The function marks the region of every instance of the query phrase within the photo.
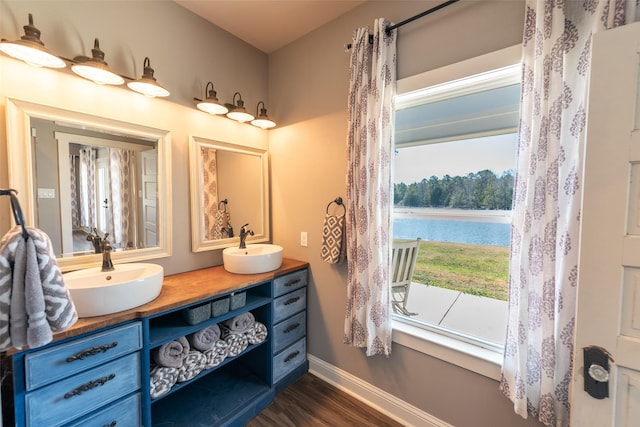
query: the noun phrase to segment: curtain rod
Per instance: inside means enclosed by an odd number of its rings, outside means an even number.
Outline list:
[[[396,24],[385,27],[385,34],[390,35],[391,31],[414,21],[437,11],[459,1],[460,0],[449,0],[436,6],[421,13],[404,20]],[[373,36],[369,34],[369,43],[373,43]],[[351,49],[352,45],[350,43],[346,45],[347,50]]]

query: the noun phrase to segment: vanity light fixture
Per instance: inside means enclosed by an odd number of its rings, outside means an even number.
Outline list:
[[[217,93],[214,89],[212,82],[208,82],[205,89],[205,94],[206,96],[204,101],[198,100],[197,108],[205,112],[216,115],[225,114],[230,110],[226,106],[219,102],[220,101],[216,98]]]
[[[232,100],[233,104],[229,106],[231,110],[227,113],[227,117],[234,120],[242,122],[247,122],[253,120],[254,116],[246,111],[244,107],[244,103],[239,92],[236,92],[234,95]],[[236,95],[238,95],[238,100],[236,105]]]
[[[104,52],[100,50],[98,37],[94,42],[94,47],[92,50],[92,58],[80,57],[76,57],[73,61],[78,62],[71,66],[72,71],[84,78],[91,80],[98,84],[106,84],[119,85],[124,83],[124,79],[119,75],[114,73],[109,69],[108,65],[104,60]]]
[[[62,68],[66,67],[65,61],[49,52],[40,39],[41,32],[33,25],[33,18],[31,13],[28,14],[29,24],[23,27],[25,34],[20,40],[10,41],[3,39],[0,42],[0,50],[13,57],[21,60],[33,66],[40,67]]]
[[[145,57],[143,65],[144,69],[142,77],[137,80],[129,82],[127,85],[132,90],[149,97],[165,97],[169,95],[169,91],[159,84],[154,76],[154,69],[150,67],[150,61],[148,57]]]
[[[259,127],[263,129],[267,129],[275,127],[276,123],[271,120],[267,115],[267,111],[265,105],[263,101],[259,101],[256,108],[257,118],[251,121],[252,125]],[[258,115],[258,109],[261,103],[262,104],[262,109],[261,107]]]

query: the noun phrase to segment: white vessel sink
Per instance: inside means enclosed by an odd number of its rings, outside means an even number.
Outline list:
[[[232,273],[241,274],[251,274],[262,273],[275,270],[282,265],[283,249],[281,246],[270,244],[250,244],[244,249],[240,249],[236,247],[231,247],[223,249],[223,262],[225,270]]]
[[[104,315],[126,310],[145,304],[155,299],[160,293],[164,276],[162,266],[149,263],[131,263],[127,264],[116,264],[114,270],[107,272],[101,272],[99,267],[75,271],[63,275],[65,283],[70,293],[79,317],[88,317]]]

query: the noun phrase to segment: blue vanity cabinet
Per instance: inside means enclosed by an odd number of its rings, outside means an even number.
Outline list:
[[[50,427],[69,425],[101,426],[108,425],[139,425],[141,409],[140,399],[141,379],[140,369],[142,342],[141,322],[132,322],[108,330],[68,340],[38,349],[24,351],[13,356],[15,421],[17,426]],[[88,421],[100,417],[96,424]]]
[[[3,425],[23,427],[71,427],[234,426],[241,427],[267,407],[281,390],[309,370],[306,355],[306,298],[308,270],[306,264],[290,260],[288,266],[272,277],[231,275],[218,267],[180,274],[164,280],[166,289],[156,301],[142,307],[140,312],[121,314],[116,325],[108,323],[114,318],[103,317],[84,320],[81,326],[83,332],[36,349],[0,355],[2,369]],[[267,339],[247,346],[241,353],[234,355],[182,382],[178,382],[165,394],[151,398],[151,372],[154,350],[172,341],[249,311],[267,330]],[[245,305],[225,311],[218,309],[197,318],[197,325],[190,315],[211,304],[229,298],[232,294]]]
[[[308,370],[308,362],[306,354],[306,307],[307,301],[306,296],[308,280],[308,269],[303,269],[275,278],[273,284],[273,329],[272,350],[273,354],[272,363],[272,383],[277,393],[296,380],[301,375]]]
[[[180,337],[188,335],[215,323],[219,323],[246,312],[251,312],[257,321],[265,325],[268,331],[266,340],[257,344],[250,344],[239,355],[227,356],[218,366],[200,371],[194,378],[175,384],[168,393],[151,400],[150,418],[144,425],[159,426],[242,426],[255,416],[273,400],[274,394],[269,382],[270,374],[270,343],[272,331],[271,314],[271,282],[264,283],[233,291],[237,295],[244,292],[246,296],[245,305],[229,312],[194,325],[188,325],[181,316],[181,311],[190,307],[202,305],[206,300],[182,307],[174,311],[162,313],[149,320],[150,350]],[[224,294],[211,299],[227,298],[231,294]]]

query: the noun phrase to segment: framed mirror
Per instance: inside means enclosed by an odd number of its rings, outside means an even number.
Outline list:
[[[94,266],[102,260],[91,240],[91,235],[109,233],[109,240],[114,248],[112,255],[114,261],[134,261],[171,256],[170,192],[171,180],[170,155],[170,134],[167,130],[157,129],[14,99],[7,99],[7,146],[9,162],[9,185],[17,190],[27,225],[39,228],[49,235],[61,270],[66,271]]]
[[[241,227],[246,224],[253,233],[247,240],[248,244],[269,241],[269,210],[268,155],[266,150],[192,136],[189,141],[190,175],[192,251],[197,252],[223,248],[240,244],[238,236]]]

